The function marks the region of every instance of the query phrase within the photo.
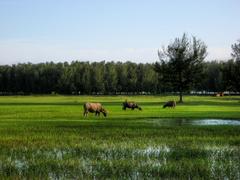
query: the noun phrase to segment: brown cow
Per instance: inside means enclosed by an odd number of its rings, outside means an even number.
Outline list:
[[[88,112],[93,113],[95,113],[96,116],[99,116],[100,115],[100,111],[105,117],[107,116],[107,112],[103,107],[101,104],[102,103],[90,103],[88,102],[83,105],[84,110],[84,114],[82,114],[86,117],[88,114]]]
[[[176,102],[174,101],[170,101],[166,102],[163,106],[163,108],[169,107],[174,108],[176,107]]]
[[[125,110],[127,109],[125,108],[129,108],[133,110],[136,108],[140,110],[142,110],[142,109],[137,103],[133,102],[128,102],[127,99],[124,103],[123,101],[123,105],[122,109]]]
[[[224,92],[218,92],[220,93],[216,93],[215,96],[218,97],[223,97],[224,96]]]

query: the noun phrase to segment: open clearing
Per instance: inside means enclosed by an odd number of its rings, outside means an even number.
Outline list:
[[[55,179],[76,178],[118,178],[122,179],[153,178],[175,178],[240,179],[240,127],[238,123],[231,125],[224,123],[222,125],[183,123],[189,120],[198,122],[202,119],[228,119],[237,122],[240,118],[240,96],[215,97],[205,96],[188,96],[184,97],[185,104],[178,105],[175,109],[162,109],[163,102],[174,99],[178,100],[177,96],[6,96],[0,98],[0,178],[51,178]],[[83,103],[88,101],[93,102],[101,102],[110,113],[106,119],[102,116],[96,117],[91,113],[87,118],[83,118]],[[123,111],[121,105],[126,99],[137,102],[142,107],[143,111],[133,110]]]

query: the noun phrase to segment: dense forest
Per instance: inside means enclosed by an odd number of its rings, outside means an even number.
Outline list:
[[[84,62],[74,61],[70,63],[55,63],[51,62],[35,64],[28,63],[24,64],[8,65],[4,65],[0,66],[0,95],[21,94],[53,94],[57,93],[62,94],[148,94],[171,93],[176,91],[170,85],[166,84],[160,80],[159,75],[155,70],[155,64],[145,63],[147,64],[128,62],[123,63],[121,62]],[[200,92],[216,92],[227,91],[238,92],[240,91],[239,82],[239,72],[240,66],[238,61],[231,60],[227,61],[219,61],[203,62],[203,72],[201,81],[192,85],[191,91]]]

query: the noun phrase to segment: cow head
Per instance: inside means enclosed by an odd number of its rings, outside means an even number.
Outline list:
[[[102,112],[104,116],[105,117],[106,117],[108,113],[107,110],[106,111],[103,107]]]

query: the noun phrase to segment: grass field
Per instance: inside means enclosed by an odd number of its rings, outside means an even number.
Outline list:
[[[184,96],[185,103],[178,106],[174,109],[162,109],[162,105],[165,101],[179,98],[172,96],[65,96],[7,96],[0,98],[0,178],[19,178],[64,179],[68,178],[79,179],[93,178],[128,179],[151,178],[175,178],[240,179],[240,126],[226,125],[209,126],[183,125],[174,122],[180,119],[202,119],[206,118],[235,119],[240,120],[240,96],[217,97],[197,96]],[[109,112],[109,117],[95,117],[93,113],[84,119],[82,106],[85,101],[101,102]],[[137,101],[144,111],[133,110],[122,111],[121,103],[126,99]],[[171,123],[163,125],[159,121],[170,121]]]

